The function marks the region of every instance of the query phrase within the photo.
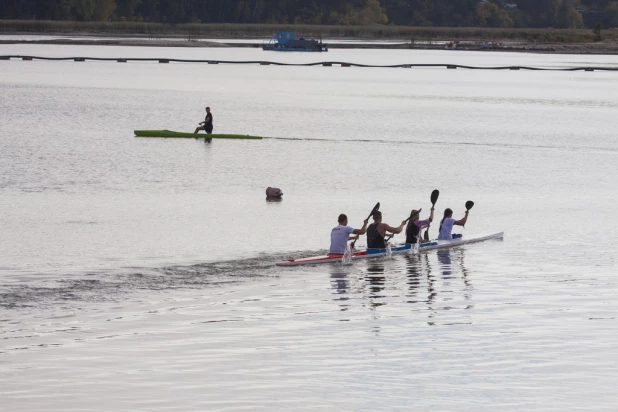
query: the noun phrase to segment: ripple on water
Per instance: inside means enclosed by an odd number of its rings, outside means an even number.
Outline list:
[[[509,260],[503,242],[488,242],[481,245],[424,254],[355,262],[351,265],[330,265],[289,269],[273,267],[270,263],[280,256],[189,266],[176,266],[157,271],[115,276],[113,282],[132,292],[135,303],[126,305],[106,282],[75,282],[70,286],[88,296],[100,286],[99,297],[111,292],[113,299],[74,300],[72,315],[63,310],[34,322],[39,311],[32,311],[26,327],[3,330],[1,352],[9,356],[9,371],[20,364],[20,373],[30,379],[30,389],[22,392],[8,390],[13,403],[33,406],[37,395],[45,397],[49,409],[62,409],[52,394],[60,389],[56,381],[72,382],[76,405],[87,405],[86,398],[110,391],[119,393],[108,401],[111,407],[136,406],[142,409],[162,410],[175,409],[169,399],[181,399],[183,407],[201,405],[210,409],[237,409],[257,404],[269,409],[308,408],[326,403],[334,408],[366,410],[384,406],[475,410],[479,402],[500,409],[531,408],[542,402],[545,410],[565,409],[593,394],[598,409],[608,409],[615,397],[609,392],[614,369],[606,360],[616,352],[613,344],[603,337],[612,336],[615,304],[610,292],[590,294],[594,287],[583,274],[568,282],[555,282],[560,273],[527,274],[527,265]],[[45,354],[52,347],[63,360],[62,366]],[[9,374],[0,379],[4,387],[17,389]],[[79,382],[66,373],[79,369]],[[178,292],[172,297],[163,291],[168,287]],[[152,392],[163,383],[166,393]],[[242,386],[243,396],[231,396]]]

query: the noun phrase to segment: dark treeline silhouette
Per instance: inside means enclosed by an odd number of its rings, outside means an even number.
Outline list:
[[[618,0],[0,0],[0,19],[11,19],[98,21],[138,21],[168,23],[246,23],[360,25],[438,26],[443,27],[536,27],[573,28],[592,27],[599,21],[605,28],[618,26]]]

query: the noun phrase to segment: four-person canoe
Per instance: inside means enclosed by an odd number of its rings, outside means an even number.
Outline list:
[[[165,130],[134,130],[135,136],[142,137],[151,137],[174,138],[205,138],[228,139],[263,139],[259,136],[244,135],[236,134],[218,134],[192,133],[180,132]]]
[[[472,236],[463,236],[459,238],[451,240],[434,240],[420,245],[419,251],[424,252],[435,249],[449,248],[471,243],[479,242],[491,239],[503,239],[504,232],[498,232],[489,234]],[[333,255],[327,255],[282,261],[275,263],[279,266],[293,266],[328,263],[337,263],[342,261],[344,255],[335,254]],[[386,249],[367,249],[353,253],[351,257],[354,260],[366,258],[386,257],[390,252]],[[414,249],[409,243],[397,246],[391,247],[390,253],[394,255],[399,254],[411,253]]]

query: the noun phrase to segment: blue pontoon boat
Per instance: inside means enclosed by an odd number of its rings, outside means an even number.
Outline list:
[[[327,45],[322,43],[321,41],[313,40],[307,40],[302,37],[297,40],[294,32],[277,32],[268,42],[264,42],[262,45],[263,50],[276,51],[290,51],[313,52],[324,52],[328,51]]]

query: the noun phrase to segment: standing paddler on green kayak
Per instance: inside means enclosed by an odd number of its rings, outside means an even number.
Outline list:
[[[213,128],[213,116],[210,110],[210,106],[205,108],[206,114],[205,120],[206,121],[198,123],[202,126],[197,127],[194,132],[196,135],[200,130],[204,130],[207,134],[212,134]]]

